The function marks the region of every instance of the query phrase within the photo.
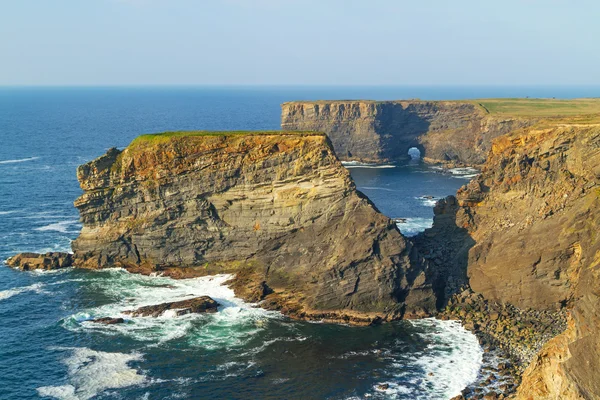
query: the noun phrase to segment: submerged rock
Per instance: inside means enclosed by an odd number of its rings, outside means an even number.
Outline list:
[[[123,318],[101,317],[103,318],[99,318],[91,320],[91,322],[105,324],[107,325],[120,324],[125,322]]]
[[[216,313],[219,305],[215,300],[208,296],[203,296],[195,298],[181,301],[164,303],[160,304],[141,307],[135,310],[126,311],[123,313],[136,317],[145,317],[149,316],[154,317],[158,317],[164,314],[168,311],[174,316],[179,316],[194,313]]]
[[[63,252],[49,252],[44,254],[36,253],[20,253],[6,260],[6,264],[11,267],[26,271],[39,269],[42,270],[52,270],[69,267],[73,265],[73,261],[74,259],[72,254]]]

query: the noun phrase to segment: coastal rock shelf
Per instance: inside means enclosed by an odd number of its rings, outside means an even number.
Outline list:
[[[73,265],[73,255],[69,253],[59,252],[49,252],[44,254],[34,253],[21,253],[7,259],[6,264],[10,266],[24,271],[33,270],[52,270],[69,267]]]
[[[103,156],[78,168],[78,178],[85,193],[74,203],[80,212],[83,229],[73,244],[77,267],[93,268],[121,266],[137,272],[165,271],[172,276],[204,275],[214,273],[235,273],[243,285],[232,284],[239,294],[254,301],[266,298],[265,305],[299,318],[335,320],[359,323],[431,315],[435,310],[435,298],[427,278],[427,271],[413,246],[401,235],[393,221],[379,213],[372,203],[357,191],[349,174],[336,157],[325,134],[305,132],[182,132],[141,136],[123,151],[111,149]]]

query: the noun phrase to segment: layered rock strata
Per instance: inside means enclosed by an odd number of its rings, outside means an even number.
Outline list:
[[[150,135],[138,138],[123,152],[112,148],[103,156],[78,168],[78,178],[84,193],[75,203],[80,212],[83,229],[73,244],[77,266],[91,268],[120,266],[137,271],[191,271],[195,274],[222,272],[237,273],[248,282],[243,287],[254,300],[268,298],[270,305],[300,317],[360,322],[430,315],[435,309],[435,301],[426,270],[413,246],[402,236],[392,221],[378,212],[374,205],[356,189],[348,171],[341,165],[325,135],[312,133],[196,133],[169,135]]]
[[[452,311],[479,324],[484,321],[486,329],[509,348],[517,349],[525,366],[533,358],[523,375],[523,379],[517,393],[518,399],[585,399],[600,398],[600,385],[595,373],[600,367],[600,292],[600,241],[597,233],[600,219],[600,127],[596,125],[558,125],[517,131],[496,139],[480,176],[438,207],[434,227],[419,239],[425,255],[446,266],[445,274],[453,277],[454,284],[442,284],[442,273],[433,286],[448,296],[456,292],[461,283],[465,283],[487,303],[485,310],[478,306],[455,307]],[[558,316],[565,311],[569,314],[566,331],[548,341],[563,324]],[[444,232],[459,233],[464,240],[448,246],[448,237]],[[503,312],[509,321],[500,322]],[[490,313],[480,318],[478,312]]]
[[[418,148],[425,159],[432,162],[439,162],[478,165],[484,162],[491,145],[492,139],[521,127],[527,126],[535,122],[530,119],[501,117],[489,115],[485,108],[475,103],[454,101],[366,101],[341,101],[289,102],[282,104],[281,127],[286,130],[312,130],[325,132],[330,138],[340,160],[378,163],[408,159],[408,150],[412,147]]]

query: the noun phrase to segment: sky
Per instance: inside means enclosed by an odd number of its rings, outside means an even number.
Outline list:
[[[310,0],[0,0],[0,85],[600,85],[600,0],[509,0],[497,1],[467,0]]]

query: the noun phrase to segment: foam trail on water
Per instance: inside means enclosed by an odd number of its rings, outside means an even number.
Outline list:
[[[4,160],[0,160],[0,164],[7,164],[18,163],[36,160],[40,158],[41,157],[30,157],[21,159]]]
[[[88,348],[68,348],[59,350],[72,350],[72,355],[64,360],[68,368],[68,374],[69,384],[58,386],[45,386],[37,389],[40,396],[51,397],[62,400],[88,400],[108,389],[116,389],[146,383],[147,377],[134,368],[130,367],[129,363],[142,360],[142,355],[138,353],[127,354],[121,353],[111,353],[92,350]]]
[[[35,228],[36,231],[54,231],[64,233],[76,233],[79,231],[70,231],[69,228],[73,226],[80,228],[81,226],[78,220],[69,220],[67,221],[63,221],[49,224],[43,227]]]
[[[392,192],[396,192],[397,191],[392,189],[380,187],[374,187],[362,186],[357,188],[360,190],[379,190]]]

